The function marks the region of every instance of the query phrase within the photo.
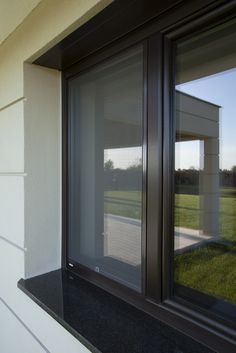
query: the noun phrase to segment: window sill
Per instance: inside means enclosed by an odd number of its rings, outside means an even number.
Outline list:
[[[26,280],[22,279],[18,282],[18,287],[74,336],[93,353],[127,353],[129,352],[136,353],[213,353],[214,352],[185,335],[143,312],[129,304],[98,287],[74,275],[66,270],[58,270]]]

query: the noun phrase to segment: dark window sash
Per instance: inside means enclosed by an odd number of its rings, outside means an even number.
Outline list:
[[[174,182],[175,116],[175,47],[178,40],[188,37],[203,31],[236,17],[236,4],[234,0],[222,5],[198,18],[179,27],[172,31],[166,32],[164,36],[163,64],[163,125],[164,123],[163,148],[163,263],[162,286],[162,302],[161,306],[167,310],[173,311],[178,317],[184,317],[191,322],[196,323],[195,334],[190,328],[190,334],[204,336],[199,332],[203,329],[211,331],[218,337],[223,337],[224,341],[221,348],[217,347],[221,353],[233,348],[230,343],[236,344],[236,323],[232,323],[212,312],[207,311],[188,300],[173,295],[174,261]],[[209,342],[213,347],[215,344],[214,339],[210,339]],[[183,330],[188,330],[186,323]]]

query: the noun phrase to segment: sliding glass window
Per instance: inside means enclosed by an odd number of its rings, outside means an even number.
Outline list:
[[[176,295],[213,313],[235,322],[236,318],[236,44],[236,21],[232,20],[214,27],[204,32],[177,42],[176,57],[176,120],[175,166],[175,229],[174,242],[175,246],[174,277],[174,291]]]
[[[69,221],[68,258],[71,266],[81,265],[112,279],[139,292],[142,286],[142,263],[141,259],[142,217],[143,208],[142,204],[143,144],[143,47],[140,45],[95,66],[76,77],[71,78],[68,82],[69,96],[69,212]]]

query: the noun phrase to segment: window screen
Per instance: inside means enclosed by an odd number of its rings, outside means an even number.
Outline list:
[[[142,46],[130,50],[107,61],[74,78],[69,80],[69,218],[69,239],[68,254],[70,260],[83,265],[132,288],[141,291],[141,245],[142,223],[142,172],[143,168],[142,155],[143,85],[143,50]]]

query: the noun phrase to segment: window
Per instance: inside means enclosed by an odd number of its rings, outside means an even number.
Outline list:
[[[142,300],[146,297],[159,302],[161,286],[161,262],[160,249],[162,156],[161,118],[158,113],[161,108],[160,83],[160,58],[161,48],[160,36],[155,34],[147,40],[143,39],[120,46],[116,44],[100,55],[92,57],[81,65],[74,65],[64,72],[64,89],[66,93],[65,132],[66,157],[65,162],[64,189],[66,204],[64,210],[66,216],[64,220],[66,244],[65,261],[68,268],[111,289],[117,288],[120,293],[125,292],[130,297],[134,297]]]
[[[208,325],[221,335],[228,335],[227,329],[217,326],[236,328],[236,212],[235,195],[236,161],[235,124],[236,40],[236,23],[231,11],[229,17],[219,16],[213,13],[204,20],[198,18],[188,26],[161,30],[153,26],[111,44],[64,71],[65,113],[65,142],[66,148],[65,167],[65,234],[66,242],[65,263],[69,269],[96,283],[158,317],[162,310],[171,310],[178,316],[193,317],[197,326],[204,328]]]
[[[71,167],[69,171],[69,207],[70,211],[69,226],[69,242],[68,255],[71,263],[78,263],[132,288],[137,291],[141,291],[141,270],[142,264],[141,255],[142,219],[142,173],[143,169],[142,152],[143,98],[143,46],[138,46],[105,62],[70,80],[69,85],[70,145]]]
[[[236,93],[235,89],[236,77],[236,21],[234,19],[213,27],[206,31],[179,41],[177,45],[176,56],[176,136],[175,159],[175,268],[174,277],[175,281],[174,292],[179,296],[221,316],[225,317],[236,323],[236,188],[236,143],[235,139],[236,127],[235,113],[236,109]]]

